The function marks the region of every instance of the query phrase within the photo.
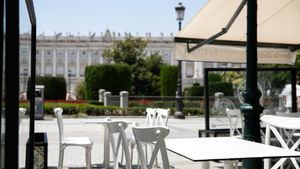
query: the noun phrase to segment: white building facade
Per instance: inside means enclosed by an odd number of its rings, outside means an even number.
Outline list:
[[[75,94],[75,89],[77,84],[84,79],[85,71],[85,67],[94,64],[102,64],[105,62],[102,56],[103,50],[111,46],[115,40],[121,40],[131,35],[126,34],[123,38],[119,33],[117,37],[114,32],[112,35],[108,29],[103,36],[97,36],[93,35],[87,36],[71,36],[73,35],[64,36],[57,34],[54,36],[45,36],[41,35],[37,37],[36,64],[36,76],[61,76],[65,77],[67,86],[67,91],[71,91],[71,93]],[[144,51],[147,56],[151,54],[158,53],[161,55],[164,62],[171,65],[177,65],[177,62],[175,54],[175,48],[174,37],[170,36],[151,37],[150,33],[145,35],[148,35],[140,38],[147,40],[148,42],[147,46]],[[190,62],[182,61],[182,78],[183,88],[190,86],[195,81],[202,83],[203,79],[203,71],[205,67],[231,67],[231,64],[226,64],[194,62]],[[28,78],[30,74],[30,55],[28,46],[22,46],[20,49],[21,56],[20,61],[20,91],[26,91],[26,86]]]

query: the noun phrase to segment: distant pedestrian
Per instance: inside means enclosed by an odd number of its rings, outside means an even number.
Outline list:
[[[282,97],[285,104],[284,105],[286,109],[286,111],[284,112],[290,113],[288,112],[292,112],[292,96],[291,92],[292,94],[291,84],[286,84],[284,88],[279,96]],[[296,84],[296,92],[297,100],[300,100],[300,85]],[[298,103],[297,105],[299,105]],[[297,107],[298,109],[298,106]]]

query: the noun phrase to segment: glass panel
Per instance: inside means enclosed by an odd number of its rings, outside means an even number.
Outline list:
[[[20,52],[20,56],[19,79],[19,90],[20,108],[23,107],[27,109],[26,114],[29,112],[29,98],[27,98],[27,90],[28,76],[29,78],[31,67],[30,69],[31,62],[30,64],[31,52],[31,24],[25,0],[20,0],[20,49],[19,47]],[[25,168],[26,148],[26,142],[29,137],[29,118],[20,112],[19,113],[20,124],[19,133],[19,167],[23,168],[24,166]]]
[[[225,128],[229,125],[228,118],[226,114],[226,109],[239,109],[243,101],[242,93],[245,87],[245,80],[246,76],[245,71],[209,71],[209,80],[208,84],[209,88],[210,124],[210,129]],[[261,91],[262,95],[260,99],[260,103],[264,108],[263,114],[274,114],[278,112],[284,112],[291,111],[291,90],[290,86],[291,82],[291,70],[266,70],[264,71],[258,71],[257,75],[258,79],[258,89]],[[298,93],[300,88],[298,86]],[[241,127],[242,123],[238,125]],[[286,98],[284,96],[287,94]]]

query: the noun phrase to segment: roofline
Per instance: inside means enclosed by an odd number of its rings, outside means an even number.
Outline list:
[[[257,45],[259,47],[279,48],[282,48],[289,49],[293,52],[299,49],[300,49],[300,44],[292,44],[274,43],[270,43],[258,42]],[[211,42],[208,44],[219,45],[236,46],[246,46],[246,42],[244,41],[238,41],[220,40],[215,40]],[[174,42],[181,43],[193,44],[198,44],[206,40],[206,39],[191,38],[187,38],[175,37],[174,40]]]

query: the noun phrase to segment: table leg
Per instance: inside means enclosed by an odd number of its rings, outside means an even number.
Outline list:
[[[233,164],[237,161],[235,160],[225,160],[224,163],[224,169],[234,169],[234,165]]]
[[[104,162],[103,160],[104,167],[105,169],[109,169],[110,163],[110,144],[109,139],[108,132],[105,126],[104,128]]]
[[[210,169],[210,162],[208,161],[202,161],[204,162],[199,162],[200,164],[200,168],[203,169]]]

